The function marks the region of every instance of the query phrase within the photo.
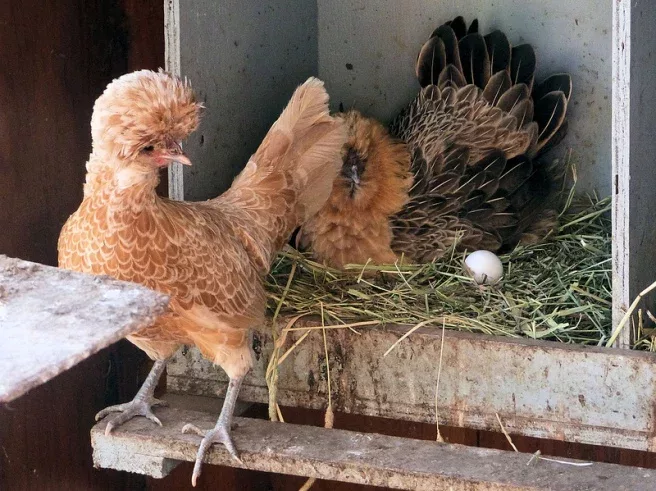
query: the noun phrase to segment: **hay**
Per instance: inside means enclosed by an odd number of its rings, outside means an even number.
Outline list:
[[[266,281],[270,311],[283,316],[321,315],[327,325],[355,330],[388,323],[439,326],[444,323],[446,328],[519,338],[530,338],[602,346],[609,340],[611,328],[611,235],[610,200],[589,197],[568,202],[567,211],[562,214],[560,231],[550,240],[539,245],[522,246],[501,257],[505,273],[501,282],[493,287],[480,288],[463,272],[464,255],[453,253],[444,259],[425,265],[348,266],[345,272],[323,267],[298,251],[288,248],[279,255]]]

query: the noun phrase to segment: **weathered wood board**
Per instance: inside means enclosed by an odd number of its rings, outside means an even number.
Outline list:
[[[534,461],[527,465],[532,455],[372,434],[270,422],[256,419],[236,418],[237,427],[233,431],[233,437],[245,467],[254,470],[311,477],[399,489],[436,491],[443,490],[465,491],[502,490],[625,490],[656,489],[656,471],[610,464],[595,463],[589,466],[573,466],[547,461]],[[142,418],[135,418],[116,430],[109,437],[104,434],[105,421],[96,425],[91,433],[95,466],[163,477],[181,461],[194,461],[200,437],[182,434],[181,429],[186,422],[208,429],[214,426],[216,414],[169,408],[157,408],[156,413],[164,425],[160,427]],[[205,463],[241,467],[222,447],[215,445],[207,454]]]
[[[613,12],[612,81],[612,141],[613,205],[612,215],[613,223],[613,326],[618,323],[638,294],[656,280],[656,262],[654,258],[654,245],[656,241],[656,228],[651,220],[656,212],[656,173],[654,169],[654,156],[656,152],[656,139],[653,134],[656,117],[653,98],[646,95],[656,92],[656,79],[653,68],[656,54],[656,38],[652,32],[656,13],[653,2],[646,0],[619,0],[611,3]],[[632,329],[625,328],[618,338],[618,346],[629,347],[632,342]]]
[[[0,255],[0,403],[6,403],[20,396],[29,390],[47,381],[105,347],[149,324],[168,307],[168,297],[137,285],[107,278],[76,273]]]
[[[656,450],[654,410],[656,406],[656,355],[626,350],[566,345],[562,343],[512,339],[446,331],[438,403],[439,422],[447,425],[499,431],[496,413],[501,417],[509,432],[534,437],[651,451]],[[358,335],[346,329],[327,329],[333,398],[336,410],[359,414],[423,422],[435,422],[435,391],[440,355],[441,329],[421,329],[402,342],[385,358],[384,353],[409,328],[395,327],[361,329]],[[324,346],[320,330],[315,330],[279,365],[278,400],[281,405],[319,409],[326,408],[327,392]],[[199,395],[222,395],[227,383],[223,371],[202,358],[196,349],[176,354],[168,369],[168,391]],[[253,340],[258,361],[241,388],[240,397],[244,401],[268,403],[268,393],[264,376],[272,348],[271,335],[256,332]],[[304,333],[301,329],[290,334],[282,353]]]

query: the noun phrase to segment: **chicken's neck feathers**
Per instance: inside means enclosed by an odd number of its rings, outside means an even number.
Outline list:
[[[106,200],[114,206],[123,206],[133,208],[152,204],[159,199],[155,190],[159,182],[159,176],[156,169],[147,168],[136,163],[122,162],[111,162],[92,154],[87,165],[87,173],[84,188],[85,197],[94,197]]]

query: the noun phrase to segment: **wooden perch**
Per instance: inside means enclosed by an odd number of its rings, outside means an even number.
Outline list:
[[[527,454],[371,434],[296,425],[244,418],[236,418],[237,425],[232,436],[247,469],[402,489],[425,490],[477,490],[500,489],[523,490],[559,489],[576,490],[621,490],[656,489],[656,471],[639,468],[599,463],[582,467],[553,462],[539,461],[527,466],[532,454]],[[194,461],[200,438],[180,432],[185,422],[209,429],[215,424],[216,413],[207,413],[170,407],[156,409],[157,416],[161,418],[164,427],[157,426],[143,418],[135,418],[116,430],[109,436],[104,435],[105,422],[98,423],[91,432],[95,466],[164,477],[181,461]],[[221,446],[216,445],[208,452],[206,463],[240,467]]]
[[[6,403],[47,381],[107,346],[151,323],[167,309],[168,297],[138,285],[108,278],[76,273],[0,255],[0,403]]]

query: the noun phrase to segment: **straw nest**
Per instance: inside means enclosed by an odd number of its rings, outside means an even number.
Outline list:
[[[274,315],[296,316],[300,314],[320,315],[326,325],[358,324],[362,329],[390,323],[441,327],[502,336],[530,338],[600,346],[608,343],[611,333],[611,238],[610,198],[601,200],[593,196],[574,200],[570,194],[562,214],[558,233],[542,244],[517,247],[510,253],[500,257],[504,266],[504,278],[495,286],[480,287],[463,271],[464,255],[453,253],[441,260],[423,265],[353,265],[342,271],[327,268],[289,247],[279,255],[267,280],[269,306]],[[637,331],[635,348],[656,350],[652,333],[640,323],[632,326]]]

